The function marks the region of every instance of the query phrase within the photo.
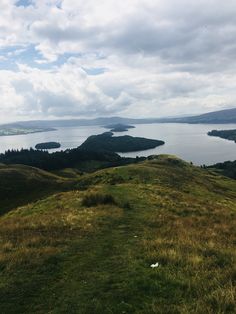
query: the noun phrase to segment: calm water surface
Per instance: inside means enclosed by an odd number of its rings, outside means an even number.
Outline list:
[[[120,154],[120,155],[132,157],[141,156],[147,156],[153,154],[174,154],[187,161],[191,161],[195,164],[199,165],[204,164],[208,165],[213,163],[236,159],[236,143],[215,137],[208,136],[207,132],[213,129],[236,129],[236,124],[219,125],[193,124],[172,124],[166,123],[164,124],[152,124],[136,125],[136,129],[130,129],[129,131],[115,134],[120,135],[130,134],[129,135],[165,140],[165,145],[152,149],[144,151]],[[57,141],[61,143],[60,151],[69,148],[75,148],[84,142],[88,136],[101,133],[108,130],[98,126],[87,126],[85,127],[73,127],[59,128],[55,131],[42,133],[4,137],[0,137],[0,153],[8,149],[17,149],[34,147],[39,142]]]

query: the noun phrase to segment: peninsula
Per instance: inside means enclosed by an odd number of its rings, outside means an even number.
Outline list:
[[[47,132],[54,131],[57,129],[51,128],[37,128],[31,127],[33,128],[23,127],[18,127],[16,126],[14,127],[0,126],[0,136],[8,136],[21,135],[25,135],[34,133]]]
[[[234,141],[236,144],[236,129],[232,129],[230,130],[213,130],[209,132],[208,133],[209,136],[213,136],[218,137],[229,140]]]

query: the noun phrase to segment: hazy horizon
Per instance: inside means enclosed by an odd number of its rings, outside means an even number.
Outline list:
[[[50,119],[46,117],[41,119],[18,120],[10,121],[3,123],[0,122],[0,125],[4,125],[28,122],[47,121],[64,121],[83,120],[87,121],[85,120],[91,121],[89,120],[104,119],[124,119],[137,120],[141,119],[145,120],[160,119],[166,119],[179,118],[183,117],[183,118],[192,116],[190,115],[192,114],[185,114],[181,115],[168,116],[158,117],[137,117],[133,116],[129,117],[125,116],[107,116],[87,117],[77,117],[65,118],[67,117],[56,118]],[[204,114],[205,113],[200,113],[198,114],[193,115],[196,116]],[[228,110],[232,109],[236,109],[236,108],[228,108]],[[206,113],[210,113],[212,112],[208,112]]]

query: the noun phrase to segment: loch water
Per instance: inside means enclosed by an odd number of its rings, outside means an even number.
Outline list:
[[[136,124],[134,129],[130,129],[126,132],[116,133],[115,136],[128,135],[164,140],[166,144],[153,149],[143,151],[126,153],[120,153],[120,155],[129,157],[144,156],[155,154],[173,154],[187,161],[192,161],[195,165],[200,165],[204,164],[208,165],[229,160],[236,160],[236,144],[235,142],[215,137],[208,136],[207,132],[214,129],[222,130],[225,129],[236,129],[236,124],[197,124],[165,123],[159,124]],[[34,148],[37,143],[54,141],[61,143],[61,148],[52,151],[64,150],[70,148],[74,148],[80,145],[91,135],[99,134],[108,131],[104,128],[99,126],[82,126],[80,127],[60,127],[55,131],[22,135],[0,137],[0,151],[1,153],[9,149]]]

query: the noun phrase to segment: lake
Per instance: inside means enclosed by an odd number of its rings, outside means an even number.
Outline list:
[[[130,135],[163,140],[165,141],[165,145],[152,149],[144,151],[128,153],[121,153],[120,155],[129,157],[144,156],[155,154],[173,154],[187,161],[192,161],[195,165],[200,165],[204,164],[208,165],[223,161],[236,159],[236,143],[220,138],[207,136],[207,132],[214,129],[236,129],[236,124],[221,124],[214,125],[210,124],[187,124],[163,123],[161,124],[139,124],[134,128],[126,132],[116,133],[117,136],[126,134]],[[64,150],[70,148],[75,148],[84,142],[88,136],[108,131],[102,127],[96,126],[84,126],[82,127],[70,127],[58,128],[56,131],[23,135],[0,137],[0,152],[4,152],[8,149],[17,149],[34,147],[37,143],[44,142],[55,141],[61,143],[61,148],[49,151]]]

